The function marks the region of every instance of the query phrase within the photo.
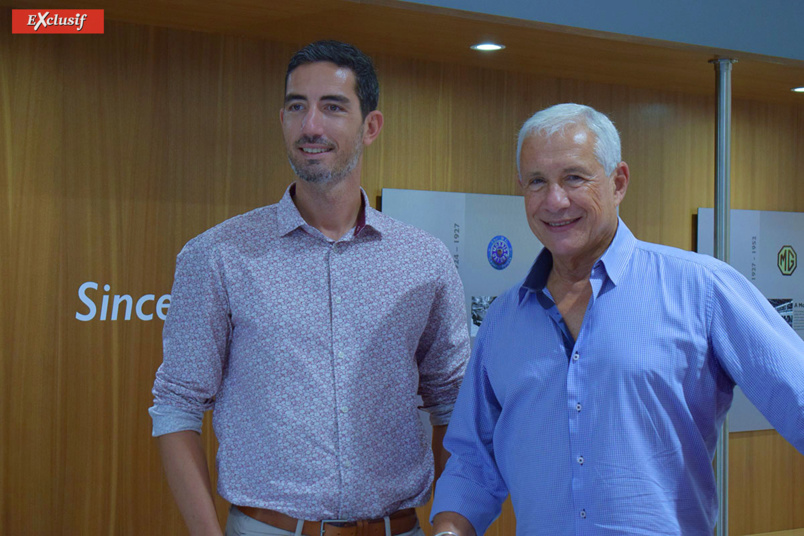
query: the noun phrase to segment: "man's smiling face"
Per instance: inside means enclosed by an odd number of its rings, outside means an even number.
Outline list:
[[[527,219],[533,232],[558,261],[565,261],[573,265],[594,262],[606,249],[615,235],[618,222],[617,207],[623,199],[628,182],[628,166],[622,161],[611,175],[607,174],[595,155],[596,135],[584,126],[568,125],[565,129],[551,136],[535,134],[524,140],[520,160],[520,182],[524,191]]]
[[[364,123],[356,90],[355,75],[350,69],[327,62],[316,62],[299,66],[288,76],[284,107],[280,114],[288,157],[294,172],[304,181],[320,184],[336,183],[353,173],[359,167],[364,143]]]

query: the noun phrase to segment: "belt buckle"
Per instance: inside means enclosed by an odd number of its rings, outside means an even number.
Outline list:
[[[351,522],[349,520],[341,519],[326,519],[320,521],[320,529],[319,536],[324,536],[325,532],[325,524],[332,524],[338,526],[337,524],[347,524]]]

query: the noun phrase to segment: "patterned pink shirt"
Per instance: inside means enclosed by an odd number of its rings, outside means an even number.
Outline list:
[[[212,408],[214,429],[219,442],[217,457],[219,494],[233,504],[266,508],[309,520],[377,518],[401,508],[419,506],[427,501],[433,474],[432,452],[418,414],[418,393],[435,424],[445,424],[455,400],[470,351],[462,285],[446,246],[429,234],[370,209],[363,191],[364,215],[355,230],[335,242],[304,222],[292,200],[293,184],[278,203],[230,219],[191,240],[179,254],[169,312],[164,329],[164,361],[156,375],[152,413],[155,436],[187,429],[200,431],[203,412]]]

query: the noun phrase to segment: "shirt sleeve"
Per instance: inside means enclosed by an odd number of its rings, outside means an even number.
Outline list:
[[[508,490],[496,463],[494,455],[493,436],[501,411],[501,407],[494,393],[484,366],[486,330],[494,320],[487,315],[479,331],[475,346],[444,442],[445,447],[451,454],[444,472],[437,483],[431,513],[431,519],[440,512],[456,512],[468,519],[472,524],[477,534],[484,534],[488,527],[500,514],[502,504],[508,494]]]
[[[711,294],[711,343],[716,357],[732,379],[774,427],[800,452],[804,454],[804,341],[778,313],[756,287],[731,267],[726,266],[715,272]]]
[[[153,389],[154,403],[149,412],[153,419],[153,436],[186,430],[201,431],[203,413],[211,408],[220,385],[228,352],[231,329],[230,312],[223,278],[222,264],[208,246],[197,238],[188,243],[178,256],[170,306],[163,331],[163,362],[157,372]]]
[[[423,401],[423,409],[429,412],[432,425],[444,425],[448,423],[464,374],[471,351],[466,316],[463,286],[454,264],[445,247],[439,242],[443,254],[439,256],[443,270],[436,283],[434,299],[430,311],[427,323],[419,342],[416,353],[420,379],[419,392]]]

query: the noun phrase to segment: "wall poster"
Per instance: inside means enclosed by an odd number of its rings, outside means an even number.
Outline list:
[[[730,264],[747,278],[760,290],[779,313],[800,336],[804,339],[804,267],[798,266],[797,255],[804,253],[804,213],[743,210],[730,210]],[[729,414],[730,431],[747,431],[773,428],[770,424],[737,387],[735,391],[734,401]],[[698,208],[698,253],[714,255],[714,210],[709,208]]]
[[[382,211],[387,215],[425,230],[441,240],[451,253],[464,286],[470,335],[474,338],[490,304],[497,296],[524,278],[542,247],[529,228],[525,214],[523,196],[513,196],[392,189],[384,188],[382,194]]]

